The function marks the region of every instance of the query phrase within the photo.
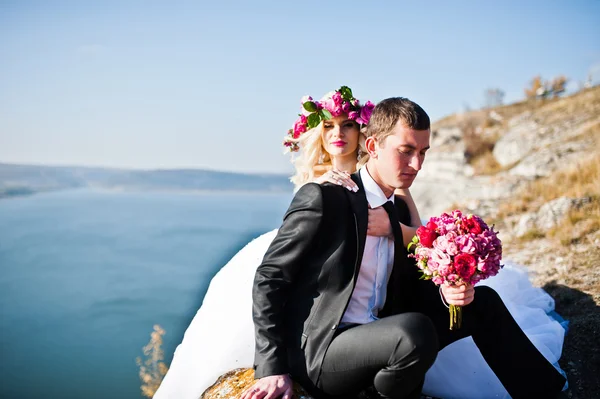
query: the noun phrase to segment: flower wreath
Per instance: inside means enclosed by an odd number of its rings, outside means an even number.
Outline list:
[[[301,113],[286,137],[283,143],[288,152],[297,152],[300,148],[298,142],[299,137],[305,132],[318,126],[321,122],[338,116],[344,113],[348,114],[348,118],[357,122],[362,127],[368,123],[375,106],[371,101],[367,101],[364,105],[360,104],[359,100],[354,97],[350,88],[346,86],[342,86],[339,90],[328,92],[321,100],[315,101],[311,96],[305,96],[301,99],[302,109]]]

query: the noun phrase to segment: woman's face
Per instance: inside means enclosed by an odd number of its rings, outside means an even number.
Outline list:
[[[323,145],[326,151],[333,157],[355,156],[357,151],[360,132],[359,126],[355,121],[348,119],[347,115],[343,114],[342,115],[323,121],[323,131],[322,135]]]

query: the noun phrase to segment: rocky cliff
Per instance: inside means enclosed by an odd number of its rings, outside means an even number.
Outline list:
[[[568,97],[527,102],[447,117],[432,126],[432,146],[419,177],[411,190],[423,218],[454,208],[474,213],[495,224],[503,241],[504,257],[526,266],[535,285],[542,287],[556,299],[556,311],[570,322],[570,328],[566,336],[560,365],[568,374],[570,389],[566,392],[569,398],[596,398],[600,389],[600,348],[596,340],[600,333],[600,209],[600,87],[596,86]]]

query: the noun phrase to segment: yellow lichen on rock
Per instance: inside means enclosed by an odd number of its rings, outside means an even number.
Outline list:
[[[239,369],[235,369],[220,376],[216,382],[203,393],[200,399],[234,399],[239,398],[241,394],[255,382],[254,377],[254,370],[250,368],[241,368]],[[298,384],[294,382],[294,397],[300,399],[314,399]]]

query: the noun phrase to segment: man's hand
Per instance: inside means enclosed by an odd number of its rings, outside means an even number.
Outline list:
[[[449,305],[464,306],[470,304],[474,299],[474,295],[475,293],[473,284],[465,284],[458,286],[448,286],[442,283],[441,290],[445,300]]]
[[[368,212],[368,216],[367,235],[380,237],[391,236],[392,234],[392,229],[389,217],[387,211],[382,207],[378,207],[372,210],[369,206]]]
[[[281,397],[283,399],[292,399],[293,394],[292,381],[288,374],[283,375],[276,375],[264,377],[260,379],[253,385],[245,391],[242,394],[239,399],[273,399]]]

